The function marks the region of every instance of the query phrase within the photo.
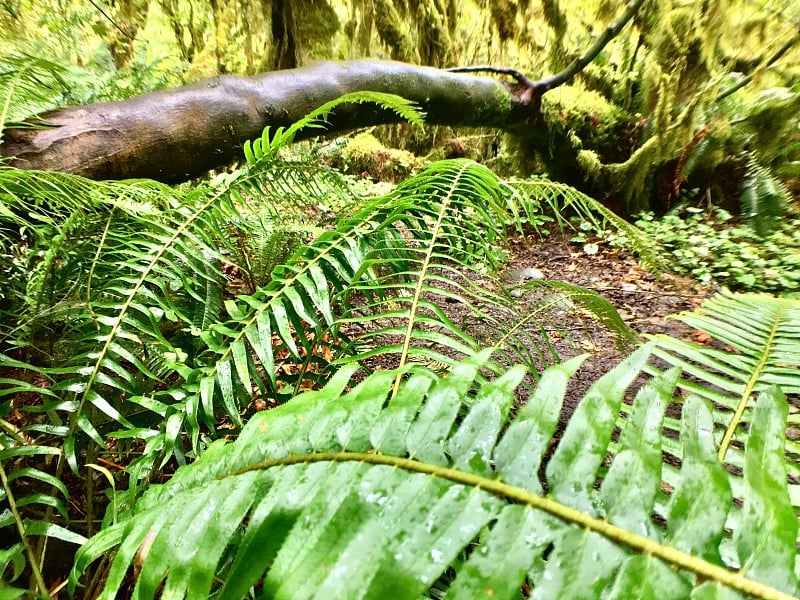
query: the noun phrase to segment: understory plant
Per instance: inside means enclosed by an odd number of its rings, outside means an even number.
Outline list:
[[[736,290],[790,292],[800,290],[800,235],[798,231],[800,220],[797,216],[787,215],[768,233],[761,234],[747,223],[736,224],[732,216],[723,209],[714,207],[706,210],[688,208],[680,214],[672,214],[656,220],[652,215],[642,215],[636,224],[658,241],[672,258],[672,269],[679,274],[687,274],[704,283],[715,283]]]
[[[724,209],[718,207],[700,208],[687,207],[658,218],[651,213],[642,213],[635,222],[638,229],[648,235],[660,251],[663,268],[678,274],[689,276],[704,284],[723,286],[733,290],[746,291],[762,291],[776,293],[795,292],[800,289],[800,219],[793,213],[786,214],[771,231],[761,235],[753,226],[734,217]],[[572,238],[575,243],[603,243],[613,247],[629,247],[626,231],[598,227],[584,219],[577,226],[578,230]]]
[[[561,362],[542,327],[565,302],[581,304],[621,338],[632,335],[608,301],[587,290],[552,281],[533,309],[522,310],[499,276],[498,249],[508,229],[538,222],[545,207],[559,216],[568,208],[602,223],[615,218],[579,192],[543,179],[503,182],[486,168],[467,160],[439,161],[378,198],[360,198],[337,173],[310,162],[284,160],[280,153],[300,127],[321,126],[334,101],[291,128],[270,131],[244,148],[247,165],[199,187],[172,188],[146,181],[97,183],[66,175],[0,168],[2,269],[15,275],[3,289],[0,479],[6,504],[0,524],[18,540],[0,553],[3,580],[41,595],[67,586],[67,580],[45,581],[52,555],[78,549],[68,589],[83,597],[113,597],[132,587],[135,597],[476,597],[632,597],[735,597],[736,592],[778,598],[796,594],[796,489],[786,484],[797,450],[786,437],[786,394],[798,394],[798,301],[760,296],[723,296],[691,322],[728,346],[716,351],[661,338],[646,345],[589,389],[563,433],[556,433],[567,384],[584,357]],[[372,101],[421,123],[417,109],[398,97],[366,93],[336,101]],[[631,382],[646,372],[654,376],[629,406]],[[346,208],[334,218],[314,207],[327,204]]]
[[[499,276],[498,250],[509,226],[519,228],[559,199],[601,221],[614,218],[587,197],[547,181],[505,182],[474,161],[454,160],[435,163],[379,198],[359,198],[337,172],[310,161],[285,160],[281,153],[301,127],[322,127],[329,112],[342,102],[375,102],[421,126],[423,116],[406,100],[383,94],[362,92],[326,104],[292,127],[269,130],[244,148],[246,164],[205,184],[173,188],[150,181],[94,182],[70,175],[21,170],[0,165],[0,238],[3,274],[9,274],[0,299],[0,409],[0,470],[6,507],[0,514],[0,526],[19,540],[0,555],[3,578],[12,581],[29,572],[32,589],[42,595],[50,588],[44,574],[58,558],[126,515],[142,493],[215,447],[214,441],[236,438],[253,414],[325,385],[343,365],[358,369],[356,380],[395,367],[398,393],[404,371],[421,364],[443,374],[488,346],[496,349],[482,361],[481,379],[495,379],[517,363],[526,365],[528,390],[546,367],[559,361],[542,325],[567,302],[590,310],[621,339],[633,336],[612,306],[595,292],[552,281],[534,308],[521,308]],[[90,595],[104,582],[99,568]],[[345,207],[333,216],[326,206]]]
[[[554,436],[568,383],[585,355],[548,368],[520,411],[515,411],[515,393],[526,372],[518,365],[489,381],[482,377],[493,349],[489,348],[455,365],[445,377],[417,365],[377,372],[355,385],[353,366],[338,370],[323,389],[306,393],[252,418],[235,443],[215,442],[198,461],[180,469],[168,483],[150,487],[133,507],[120,513],[79,550],[69,585],[74,591],[93,562],[113,551],[100,598],[113,598],[134,572],[133,597],[293,598],[600,598],[791,598],[797,596],[797,485],[787,486],[787,472],[797,473],[797,444],[786,439],[789,408],[783,388],[796,398],[800,388],[800,301],[753,295],[724,295],[683,319],[732,346],[721,351],[660,336],[634,353],[588,389],[561,436]],[[654,374],[631,398],[626,392],[643,369]],[[659,371],[650,358],[666,360],[673,367]]]

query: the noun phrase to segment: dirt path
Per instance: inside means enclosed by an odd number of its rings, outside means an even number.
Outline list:
[[[640,334],[667,334],[672,336],[703,341],[702,334],[675,320],[666,317],[684,311],[693,310],[716,291],[688,279],[666,274],[657,277],[641,268],[633,255],[623,250],[600,247],[596,254],[585,254],[581,245],[570,243],[568,234],[554,233],[541,240],[513,240],[507,269],[521,269],[529,267],[541,270],[546,279],[563,281],[596,291],[613,304],[630,327]],[[555,345],[562,360],[588,351],[592,355],[572,379],[562,413],[562,425],[566,423],[577,403],[591,384],[617,364],[623,357],[623,353],[615,346],[613,337],[601,324],[586,318],[581,323],[575,318],[576,335],[559,338]]]

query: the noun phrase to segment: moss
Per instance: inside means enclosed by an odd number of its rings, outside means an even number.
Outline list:
[[[623,111],[614,105],[597,92],[583,89],[573,86],[563,85],[545,94],[542,99],[542,107],[546,118],[567,120],[568,124],[575,128],[581,126],[588,115],[600,120],[603,124],[612,125],[618,121]]]
[[[712,32],[718,32],[721,25],[719,13],[720,2],[708,3],[694,3],[671,10],[662,17],[652,39],[653,49],[653,57],[663,72],[671,74],[675,77],[671,91],[679,102],[689,101],[692,96],[705,86],[712,75],[717,37]]]
[[[596,151],[603,162],[614,162],[622,160],[630,154],[631,147],[626,133],[632,118],[623,110],[596,92],[572,86],[562,86],[545,94],[542,99],[542,112],[548,129],[554,137],[568,140],[571,147],[575,150],[585,147],[591,147]]]
[[[512,108],[511,94],[502,86],[498,85],[495,89],[495,96],[502,111],[510,113]]]
[[[356,136],[347,144],[342,153],[342,160],[348,171],[354,174],[378,180],[396,182],[401,181],[409,176],[413,170],[421,165],[421,161],[411,153],[404,150],[385,148],[372,134],[363,133]]]
[[[489,4],[489,10],[494,24],[497,28],[500,41],[504,42],[513,38],[517,32],[516,19],[517,9],[516,5],[506,0],[492,0]]]
[[[300,2],[292,0],[294,15],[294,35],[301,64],[316,59],[326,56],[330,51],[331,43],[340,28],[339,18],[330,3],[319,0],[305,0]]]
[[[658,137],[653,137],[646,141],[626,162],[602,166],[610,179],[610,187],[622,195],[624,211],[628,214],[634,214],[649,208],[649,193],[646,193],[648,178],[652,177],[653,173],[652,165],[657,165],[664,162],[662,156],[664,149]]]
[[[586,174],[588,179],[593,180],[597,179],[601,172],[603,166],[596,152],[589,150],[581,150],[578,154],[577,159],[578,163]]]
[[[453,43],[446,11],[441,9],[433,0],[428,0],[420,3],[417,10],[417,20],[419,24],[418,43],[421,62],[430,66],[441,67],[453,62],[457,62],[457,58],[452,55]]]
[[[408,33],[403,26],[403,21],[392,3],[387,0],[376,0],[375,27],[382,42],[388,46],[392,59],[409,62],[416,62],[419,58],[415,46]]]

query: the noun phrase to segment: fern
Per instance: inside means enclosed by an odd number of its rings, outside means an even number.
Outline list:
[[[304,378],[313,376],[313,362],[324,368],[317,351],[319,340],[329,337],[338,349],[339,362],[358,361],[364,363],[379,355],[393,355],[401,365],[409,360],[423,358],[448,365],[479,350],[482,344],[499,344],[506,355],[523,356],[539,342],[523,326],[543,317],[541,310],[524,315],[515,310],[513,302],[477,283],[469,274],[472,265],[484,263],[504,233],[499,225],[503,188],[489,170],[468,161],[442,161],[398,187],[393,193],[367,203],[363,209],[342,219],[334,231],[323,234],[273,271],[269,282],[254,293],[226,303],[229,319],[209,332],[206,339],[210,352],[205,359],[206,364],[186,378],[199,383],[188,395],[186,418],[195,445],[201,425],[213,426],[215,398],[219,398],[232,422],[240,424],[238,410],[256,390],[273,397],[286,393],[275,373],[277,351],[287,352],[302,368],[293,381],[295,393]],[[440,307],[445,299],[457,302],[478,318],[489,335],[479,340],[467,330],[468,323],[454,323]],[[598,298],[589,291],[573,289],[571,296]]]
[[[695,312],[676,317],[690,326],[712,335],[715,344],[703,345],[664,336],[656,336],[654,355],[669,365],[680,366],[686,376],[677,383],[686,394],[694,394],[713,404],[713,432],[718,459],[737,468],[742,468],[747,459],[742,447],[752,435],[758,397],[776,386],[793,397],[800,393],[800,331],[796,325],[800,320],[800,300],[789,298],[777,298],[760,294],[733,294],[725,292],[707,302]],[[782,468],[795,479],[800,473],[800,447],[795,439],[781,437],[781,456],[786,456]],[[800,487],[792,482],[789,488],[794,505],[800,505]],[[732,476],[731,484],[738,497],[741,492],[741,479]],[[668,418],[664,425],[676,432],[679,423]],[[671,469],[666,467],[665,478],[669,483]],[[675,448],[668,450],[680,458],[679,451]],[[659,368],[649,367],[650,372],[659,373]]]
[[[0,99],[0,143],[2,142],[4,130],[12,123],[18,128],[27,128],[48,126],[46,122],[32,120],[27,122],[22,121],[45,110],[53,108],[63,99],[68,86],[65,80],[66,68],[57,63],[29,55],[12,55],[5,55],[0,61]]]
[[[576,216],[579,221],[589,223],[599,232],[612,227],[624,234],[632,249],[639,257],[644,266],[657,271],[664,267],[663,260],[656,251],[652,238],[635,226],[621,218],[599,202],[566,184],[552,181],[544,177],[534,177],[524,180],[513,180],[508,183],[512,193],[509,197],[509,211],[515,215],[523,215],[530,220],[541,213],[543,207],[556,218],[557,224],[562,228],[573,227],[564,215]]]
[[[752,156],[747,165],[747,174],[742,185],[741,197],[742,213],[745,219],[753,228],[759,236],[765,236],[775,231],[779,224],[781,218],[786,214],[791,197],[785,185],[772,174],[770,170],[759,164]]]
[[[15,170],[7,170],[5,205],[14,219],[14,206],[38,200],[37,193],[47,194],[48,211],[60,197],[67,200],[69,188],[83,187],[75,196],[97,196],[99,205],[112,204],[105,194],[119,193],[124,200],[116,198],[103,231],[96,229],[103,242],[88,271],[92,279],[84,285],[101,295],[83,304],[88,309],[82,322],[71,304],[64,306],[80,335],[69,350],[70,363],[58,365],[59,376],[54,388],[75,398],[62,405],[74,416],[69,421],[65,446],[70,467],[77,470],[77,432],[102,445],[104,437],[98,432],[116,422],[125,436],[133,435],[149,441],[144,464],[151,464],[160,453],[169,450],[179,452],[184,409],[174,410],[174,391],[148,398],[146,394],[172,369],[191,382],[194,371],[205,363],[185,363],[197,349],[176,347],[162,334],[162,329],[191,328],[219,310],[219,264],[225,252],[234,257],[239,249],[230,244],[230,227],[240,228],[245,238],[253,232],[245,212],[254,198],[272,206],[276,216],[285,207],[300,208],[300,201],[343,189],[341,180],[328,171],[328,185],[313,176],[321,171],[305,165],[277,165],[264,159],[242,171],[221,178],[213,188],[196,190],[179,198],[163,186],[144,184],[97,184],[69,176],[39,176]],[[66,219],[37,267],[42,275],[32,278],[25,296],[33,308],[53,304],[53,298],[39,299],[56,258],[67,251],[84,258],[74,245],[65,251],[61,247],[71,231],[80,230],[85,210],[68,213],[57,207],[53,217]],[[135,412],[147,407],[164,420],[161,433],[134,425],[118,407],[120,397],[127,397],[126,406]],[[272,139],[269,151],[274,153],[302,127],[315,124],[337,105],[334,101]],[[197,407],[204,408],[203,421],[212,426],[216,421],[215,410],[204,386],[201,405],[190,407],[189,426],[198,430]],[[142,204],[135,194],[148,190],[148,185],[168,199],[158,209],[141,211]],[[239,423],[239,407],[226,392],[222,382],[222,403],[229,417]],[[378,100],[404,113],[412,110],[407,102],[376,94]],[[211,329],[198,332],[213,345],[214,333]],[[342,101],[368,101],[370,95],[365,93]],[[128,374],[129,364],[140,374],[137,382]],[[27,367],[47,376],[49,370],[31,365]],[[90,406],[97,417],[85,418]],[[19,216],[20,227],[28,221]]]
[[[447,596],[473,598],[479,592],[502,598],[520,597],[521,585],[531,586],[534,597],[646,597],[685,598],[691,594],[724,594],[726,588],[765,598],[787,598],[799,592],[794,568],[797,525],[786,488],[780,440],[785,434],[787,403],[774,386],[759,396],[744,457],[745,515],[732,534],[737,560],[727,565],[719,559],[732,498],[726,471],[715,458],[710,405],[695,395],[684,401],[679,444],[684,458],[678,483],[667,506],[653,519],[661,478],[661,422],[680,373],[674,368],[639,390],[626,421],[616,419],[624,393],[650,354],[646,346],[596,383],[579,406],[539,480],[569,377],[580,365],[582,357],[548,369],[525,408],[510,419],[514,393],[525,372],[517,366],[493,382],[481,382],[478,375],[490,355],[486,351],[456,366],[445,380],[419,368],[377,373],[347,392],[352,368],[342,369],[322,391],[303,394],[280,408],[255,416],[235,443],[216,447],[164,485],[151,487],[125,520],[104,530],[80,549],[70,583],[72,591],[94,559],[117,548],[102,597],[114,597],[133,563],[138,574],[134,595],[142,599],[156,596],[241,598],[254,586],[258,596],[282,598],[417,598],[435,585],[446,587]],[[609,445],[617,425],[623,429],[616,447]],[[404,377],[396,394],[392,393],[397,376]],[[609,451],[614,455],[610,468],[603,465]]]
[[[424,114],[412,102],[393,94],[370,91],[360,91],[343,95],[322,105],[288,128],[278,127],[274,131],[269,127],[265,128],[261,138],[251,142],[247,141],[244,146],[244,152],[248,164],[253,165],[262,160],[267,160],[275,158],[279,150],[292,143],[298,132],[304,128],[323,129],[331,112],[339,105],[347,103],[371,103],[376,104],[385,110],[394,112],[413,125],[423,128]]]
[[[148,181],[102,183],[62,174],[0,168],[0,235],[4,256],[21,255],[19,273],[35,273],[16,282],[5,305],[8,329],[2,332],[0,365],[12,373],[0,395],[8,399],[22,393],[36,400],[25,406],[31,422],[3,456],[10,477],[36,479],[37,494],[25,501],[44,505],[44,517],[25,525],[26,536],[50,535],[80,544],[85,538],[65,527],[67,499],[56,483],[68,467],[78,474],[112,443],[119,449],[136,448],[141,454],[126,468],[132,500],[154,471],[172,459],[181,464],[202,454],[214,438],[237,434],[255,394],[277,404],[295,395],[310,380],[317,386],[327,378],[331,360],[367,364],[378,354],[404,365],[416,359],[433,360],[448,368],[487,345],[499,348],[487,367],[498,374],[520,359],[537,371],[553,360],[542,347],[548,343],[540,322],[561,296],[524,315],[488,271],[494,264],[495,245],[503,239],[510,192],[489,170],[467,160],[436,163],[382,198],[358,202],[337,173],[312,164],[284,162],[277,154],[300,127],[268,133],[250,148],[249,164],[196,190],[174,189]],[[316,236],[264,276],[267,267],[254,252],[279,218],[288,226]],[[233,263],[248,277],[253,292],[225,299],[221,265]],[[332,198],[354,208],[332,225],[314,220],[320,207]],[[562,287],[562,294],[603,311],[610,307],[589,291]],[[469,316],[455,323],[438,305],[449,300],[461,303]],[[36,475],[48,454],[57,454],[51,484]],[[377,96],[384,108],[411,111],[404,101]],[[316,124],[336,107],[334,102],[304,121],[304,126]],[[298,369],[289,375],[279,368],[286,356]],[[86,528],[91,533],[95,516],[90,504]]]

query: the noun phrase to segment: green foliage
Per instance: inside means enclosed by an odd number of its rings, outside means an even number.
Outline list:
[[[755,154],[754,158],[763,165],[772,169],[780,166],[784,161],[800,159],[800,149],[795,117],[800,107],[800,88],[796,85],[792,87],[771,87],[743,97],[726,98],[714,111],[730,119],[732,127],[719,132],[727,135],[728,153],[734,153],[747,150]]]
[[[621,218],[604,205],[572,187],[565,184],[551,181],[544,177],[534,177],[523,181],[512,180],[509,184],[522,199],[517,205],[510,206],[512,214],[531,223],[536,223],[543,213],[553,215],[560,229],[574,229],[577,221],[579,229],[613,237],[613,239],[624,239],[626,244],[635,252],[646,267],[656,271],[665,266],[663,259],[653,246],[653,239],[649,233]]]
[[[787,440],[785,393],[797,394],[797,301],[726,295],[686,321],[734,350],[719,351],[659,337],[651,353],[683,369],[658,373],[654,359],[645,369],[656,376],[629,407],[622,395],[652,350],[646,347],[590,389],[565,432],[555,435],[567,383],[581,359],[556,365],[540,326],[564,296],[589,308],[622,337],[630,333],[612,306],[588,290],[548,282],[548,301],[523,314],[494,276],[506,230],[578,213],[590,229],[611,225],[651,263],[657,260],[650,238],[573,188],[543,179],[505,182],[471,161],[441,161],[378,198],[366,199],[312,159],[288,161],[280,154],[301,127],[320,127],[339,101],[375,101],[419,124],[422,115],[402,99],[367,92],[328,104],[291,127],[268,131],[245,147],[246,167],[199,186],[175,189],[148,182],[97,183],[57,174],[0,169],[0,467],[3,483],[1,522],[20,542],[0,551],[1,593],[12,596],[4,581],[21,583],[26,566],[41,593],[46,536],[82,546],[71,585],[87,584],[93,558],[116,549],[105,593],[110,597],[134,575],[140,596],[205,596],[362,597],[448,596],[539,597],[736,597],[733,589],[768,598],[753,580],[796,595],[797,486],[786,487],[786,473],[797,476],[797,444]],[[650,3],[637,44],[621,39],[623,51],[609,46],[599,78],[627,110],[649,115],[648,122],[626,124],[626,114],[594,97],[583,114],[549,112],[562,122],[567,143],[545,145],[582,156],[564,163],[628,194],[646,189],[657,166],[686,157],[700,123],[717,127],[717,117],[736,130],[688,157],[685,172],[693,174],[747,148],[754,152],[743,199],[761,238],[744,226],[715,239],[717,215],[709,231],[700,216],[664,226],[679,268],[753,288],[797,289],[797,222],[770,232],[785,197],[775,176],[789,174],[797,161],[796,90],[778,88],[719,115],[709,108],[731,29],[722,3]],[[86,70],[15,56],[0,66],[0,127],[56,105],[124,97],[166,84],[201,74],[209,63],[262,70],[273,59],[309,57],[304,20],[247,2],[237,8],[169,0],[147,14],[148,2],[114,2],[112,19],[78,3],[5,3],[0,18],[4,30],[31,29],[43,49],[60,44],[66,57],[80,47]],[[530,19],[528,2],[495,4],[491,19],[478,19],[475,8],[428,4],[421,10],[385,11],[352,1],[346,34],[359,55],[396,35],[407,52],[448,64],[443,54],[463,51],[471,63],[496,62],[490,31],[506,31],[504,55],[547,58],[514,19]],[[584,46],[593,26],[571,17],[573,4],[548,2],[560,49]],[[143,49],[155,31],[175,35],[185,64],[174,63],[175,50]],[[268,60],[252,57],[263,35],[285,41]],[[127,467],[116,479],[85,477],[103,461]],[[111,500],[100,534],[85,542],[97,526],[104,491]],[[132,51],[127,67],[110,64],[120,42]],[[167,463],[177,474],[164,486],[151,486]],[[86,497],[68,498],[67,465],[75,471],[70,480]],[[147,18],[150,35],[135,35],[134,20]],[[283,406],[251,418],[256,402]],[[597,121],[621,134],[592,136]],[[450,303],[465,308],[456,319],[443,309]],[[81,42],[88,27],[96,29],[90,49]],[[528,72],[541,70],[543,62],[517,65]],[[120,40],[111,19],[130,34]],[[607,141],[605,153],[588,146]],[[69,519],[84,510],[85,523]]]
[[[653,350],[652,344],[641,349],[592,386],[577,409],[551,457],[547,452],[570,375],[580,366],[583,356],[548,369],[522,411],[510,411],[525,369],[516,366],[489,383],[478,376],[490,353],[484,352],[455,366],[445,379],[419,367],[379,372],[350,389],[351,368],[339,371],[324,389],[297,397],[280,408],[253,417],[236,443],[216,447],[164,485],[151,487],[131,511],[80,548],[70,584],[74,589],[93,560],[117,548],[102,597],[114,597],[133,564],[138,574],[134,594],[145,599],[160,593],[176,597],[241,597],[250,591],[258,597],[417,598],[435,588],[451,597],[473,598],[479,589],[499,598],[520,598],[523,584],[539,597],[645,597],[685,598],[691,594],[725,597],[735,590],[757,597],[788,598],[799,593],[795,571],[797,524],[786,483],[785,437],[788,408],[784,395],[773,385],[746,387],[750,427],[739,429],[741,471],[728,472],[718,460],[711,403],[692,392],[681,404],[680,422],[665,416],[681,372],[675,368],[659,375],[639,390],[631,407],[621,401]],[[784,360],[797,353],[796,301],[784,301],[784,314],[772,337]],[[735,319],[760,305],[759,299],[719,298],[716,305]],[[663,451],[682,461],[669,495],[661,485]],[[755,347],[749,354],[767,363],[771,348]],[[794,390],[800,381],[793,370],[786,381]],[[753,378],[763,382],[760,369],[749,366]],[[661,433],[675,423],[677,436]]]
[[[777,384],[787,395],[800,393],[800,376],[795,366],[800,356],[800,331],[796,328],[800,318],[800,301],[794,298],[780,298],[759,294],[736,294],[724,292],[707,302],[697,311],[676,316],[682,321],[693,328],[710,333],[726,350],[695,344],[665,336],[657,336],[656,355],[668,364],[681,367],[687,377],[677,384],[687,392],[699,395],[715,405],[714,421],[720,426],[716,433],[720,460],[724,459],[731,464],[741,464],[741,447],[733,443],[745,440],[753,418],[752,395],[766,391]],[[800,472],[798,463],[787,461],[787,471],[793,475]],[[796,454],[796,442],[785,440],[788,455]],[[799,489],[795,483],[792,490]]]
[[[270,127],[265,128],[262,137],[251,142],[245,142],[244,149],[245,156],[249,165],[253,165],[262,160],[274,159],[278,151],[293,142],[296,133],[302,129],[313,128],[324,129],[326,121],[331,112],[336,106],[346,103],[374,103],[386,110],[394,112],[410,123],[423,128],[424,114],[416,107],[414,103],[392,94],[368,91],[346,94],[324,104],[287,128],[279,127],[273,132]]]
[[[16,128],[47,127],[47,122],[30,118],[45,111],[64,106],[122,99],[142,94],[166,85],[168,77],[159,67],[159,60],[149,64],[136,65],[132,68],[121,71],[94,72],[88,69],[32,55],[12,53],[0,57],[0,131],[12,125]]]
[[[0,119],[0,142],[2,142],[2,133],[8,123],[17,122],[48,109],[52,108],[65,99],[67,85],[65,81],[67,70],[62,65],[39,58],[23,55],[12,55],[0,57]],[[34,126],[29,123],[28,127]]]
[[[30,566],[44,564],[36,538],[49,535],[79,545],[98,523],[94,486],[105,487],[102,480],[82,476],[103,461],[123,462],[128,483],[113,480],[108,525],[168,463],[179,466],[202,455],[215,439],[237,435],[257,401],[279,404],[304,389],[319,387],[329,378],[332,361],[365,366],[431,361],[445,369],[489,346],[498,348],[485,373],[501,373],[512,363],[524,361],[533,375],[553,360],[541,322],[564,297],[598,312],[618,334],[631,335],[611,306],[591,291],[553,283],[556,295],[524,314],[492,275],[507,226],[522,227],[514,216],[537,213],[537,192],[502,183],[487,169],[468,160],[439,161],[380,198],[358,199],[336,172],[309,161],[284,161],[280,152],[302,126],[317,127],[338,102],[369,100],[369,93],[331,102],[292,127],[269,131],[246,147],[247,166],[200,186],[171,188],[149,181],[93,182],[69,175],[3,168],[0,172],[0,233],[2,268],[13,283],[3,290],[0,367],[3,371],[2,389],[3,431],[2,465],[19,490],[20,514],[3,513],[1,525],[17,525],[22,541],[38,547]],[[69,467],[87,485],[86,528],[68,525],[70,500],[61,481]],[[404,100],[375,93],[373,101],[418,120],[420,116]],[[443,308],[450,302],[462,307],[460,319],[452,319]],[[328,221],[329,206],[344,207],[341,217]],[[24,512],[38,506],[35,520]]]
[[[781,219],[787,212],[790,199],[790,195],[786,187],[767,169],[757,163],[752,157],[748,164],[748,172],[742,187],[742,215],[760,237],[764,237],[777,230]]]
[[[795,116],[800,108],[800,90],[781,87],[769,88],[754,94],[729,97],[708,108],[704,117],[709,126],[698,144],[686,161],[684,169],[687,179],[698,181],[705,181],[716,197],[720,194],[720,190],[732,184],[724,178],[741,179],[739,194],[741,202],[741,215],[760,235],[765,236],[775,231],[781,219],[791,209],[791,196],[781,177],[788,181],[792,176],[792,167],[800,158],[800,135]],[[736,197],[729,191],[729,204]]]
[[[800,290],[800,219],[796,217],[782,219],[775,231],[762,237],[747,224],[736,225],[730,214],[719,208],[713,208],[708,211],[688,208],[683,214],[671,214],[658,219],[647,213],[636,222],[637,226],[651,236],[671,256],[670,267],[676,273],[690,275],[704,283],[716,283],[734,289],[783,292]]]

